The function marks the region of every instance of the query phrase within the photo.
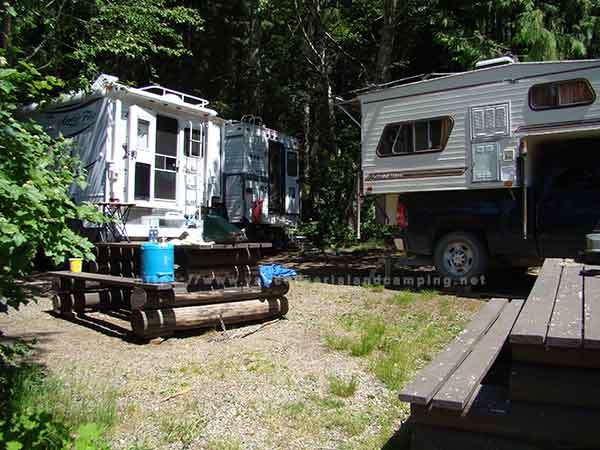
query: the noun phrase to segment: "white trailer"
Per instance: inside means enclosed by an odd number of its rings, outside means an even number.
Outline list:
[[[147,237],[151,226],[159,226],[161,237],[179,237],[190,223],[198,223],[204,210],[223,204],[223,161],[231,161],[225,155],[224,140],[227,121],[217,116],[217,112],[207,107],[207,100],[155,85],[141,88],[133,88],[120,83],[116,77],[102,74],[94,84],[90,94],[79,94],[63,97],[49,108],[33,113],[34,118],[44,126],[51,135],[61,134],[73,140],[76,153],[87,170],[87,186],[83,189],[72,187],[71,194],[76,202],[116,202],[133,204],[126,227],[128,236],[134,239]],[[254,152],[255,145],[262,149],[264,144],[252,141],[246,151],[248,155]],[[230,190],[229,202],[245,202],[245,191],[237,193],[244,199],[234,199]]]
[[[298,224],[300,216],[300,193],[298,143],[294,138],[263,126],[259,118],[248,116],[239,121],[228,123],[225,127],[224,158],[223,165],[223,189],[226,209],[230,221],[243,227],[284,229]]]

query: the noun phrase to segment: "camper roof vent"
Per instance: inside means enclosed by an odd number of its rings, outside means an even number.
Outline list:
[[[166,99],[172,102],[188,104],[201,107],[205,107],[209,104],[208,100],[198,97],[186,94],[170,89],[157,85],[153,85],[139,88],[139,90],[162,96]]]
[[[515,63],[515,59],[511,56],[503,56],[500,57],[479,61],[475,64],[475,68],[478,69],[486,68],[503,65],[511,64]]]

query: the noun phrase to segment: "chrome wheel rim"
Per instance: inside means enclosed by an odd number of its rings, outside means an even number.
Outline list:
[[[448,244],[443,254],[443,259],[444,267],[448,273],[449,273],[453,276],[464,276],[472,270],[475,260],[475,256],[472,248],[463,242],[455,242]]]

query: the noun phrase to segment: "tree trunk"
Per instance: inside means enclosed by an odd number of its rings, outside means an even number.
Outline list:
[[[383,25],[380,32],[380,42],[377,59],[376,72],[376,83],[384,83],[390,81],[391,73],[391,66],[393,62],[393,54],[396,36],[396,27],[397,13],[399,0],[384,0],[384,4]]]
[[[242,65],[244,67],[246,91],[241,100],[241,108],[243,113],[252,114],[260,116],[262,114],[260,74],[261,70],[261,63],[260,58],[261,54],[262,28],[262,21],[260,7],[260,1],[254,0],[250,2],[248,14],[249,13],[250,18],[247,29],[248,43],[246,50],[245,60]],[[240,75],[244,78],[244,73]]]
[[[288,300],[284,297],[261,300],[253,300],[229,303],[171,308],[165,308],[153,310],[132,310],[131,323],[133,331],[137,336],[147,338],[168,335],[177,330],[185,330],[218,326],[222,323],[226,325],[255,321],[284,316],[288,311]]]

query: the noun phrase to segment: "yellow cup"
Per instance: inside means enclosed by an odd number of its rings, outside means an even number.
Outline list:
[[[83,259],[81,258],[69,258],[69,261],[70,271],[79,273],[82,272],[82,267]]]

